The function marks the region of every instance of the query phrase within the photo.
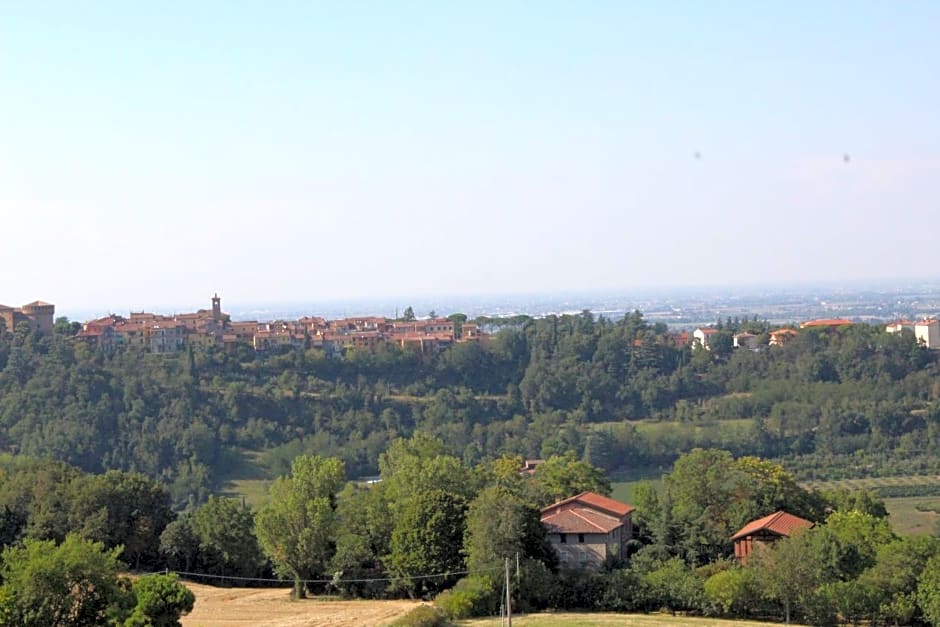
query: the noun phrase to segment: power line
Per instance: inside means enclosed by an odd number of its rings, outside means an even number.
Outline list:
[[[423,575],[405,575],[392,577],[333,579],[302,579],[299,583],[308,584],[366,583],[399,581],[406,580],[420,580],[438,578],[444,578],[459,575],[470,575],[501,571],[502,567],[494,567],[489,569],[465,570]],[[170,571],[159,571],[160,573],[171,572],[184,577],[190,577],[251,582],[273,582],[290,583],[292,581],[279,578],[244,577],[219,575],[207,573],[197,573],[193,572],[169,570]]]

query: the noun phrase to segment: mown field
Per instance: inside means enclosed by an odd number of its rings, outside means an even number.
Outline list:
[[[187,587],[197,596],[193,612],[181,619],[182,627],[355,627],[365,625],[387,625],[421,603],[407,600],[384,601],[346,600],[317,598],[294,601],[290,597],[290,589],[220,588],[186,582]]]
[[[607,613],[544,613],[513,617],[513,625],[520,627],[657,627],[677,626],[698,627],[730,627],[734,626],[751,627],[766,627],[767,623],[737,620],[724,620],[718,619],[655,614],[647,615]],[[499,618],[462,621],[459,625],[469,627],[499,627],[503,624]]]

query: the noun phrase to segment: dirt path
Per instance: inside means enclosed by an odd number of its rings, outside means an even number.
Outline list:
[[[310,599],[292,602],[289,589],[217,588],[200,584],[186,583],[187,587],[197,596],[193,612],[181,619],[182,627],[316,627],[325,626],[336,627],[368,625],[385,625],[420,603],[410,601],[354,601]]]

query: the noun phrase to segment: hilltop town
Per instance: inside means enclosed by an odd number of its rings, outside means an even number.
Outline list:
[[[403,348],[409,346],[423,353],[440,352],[455,343],[487,342],[490,335],[459,314],[421,319],[391,319],[380,316],[363,316],[334,319],[306,316],[294,320],[236,321],[221,309],[221,299],[216,293],[211,300],[211,309],[168,315],[146,312],[130,312],[127,317],[114,314],[84,322],[75,337],[91,346],[107,351],[128,348],[159,354],[179,353],[187,348],[220,348],[233,353],[241,345],[258,352],[318,348],[333,357],[349,348],[373,350],[381,344],[393,343]],[[781,346],[806,329],[832,329],[854,325],[855,321],[845,318],[812,319],[796,325],[768,327],[765,334],[743,329],[733,333],[721,326],[698,327],[691,331],[675,331],[668,335],[675,347],[712,350],[716,339],[725,335],[730,348],[757,350],[765,346]],[[9,331],[24,323],[33,331],[42,334],[52,333],[56,306],[45,301],[35,301],[18,308],[0,305],[0,321]],[[934,349],[940,348],[940,320],[926,316],[923,320],[897,320],[886,323],[885,330],[889,333],[912,332],[920,345]]]
[[[189,313],[166,315],[144,312],[132,312],[127,316],[113,315],[85,322],[77,337],[101,349],[136,348],[159,354],[180,352],[188,347],[200,348],[217,347],[234,352],[238,346],[249,346],[256,351],[271,351],[289,347],[298,349],[319,348],[332,355],[349,348],[372,349],[383,343],[395,343],[402,347],[411,346],[423,352],[438,352],[457,342],[484,342],[488,336],[473,323],[463,323],[458,319],[439,317],[417,320],[391,320],[384,317],[360,317],[331,320],[306,316],[296,320],[252,321],[232,321],[230,315],[222,311],[220,298],[217,294],[212,297],[211,308]]]

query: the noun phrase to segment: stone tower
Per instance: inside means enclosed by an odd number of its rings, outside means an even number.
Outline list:
[[[212,297],[212,309],[213,319],[217,321],[222,321],[221,300],[217,293]]]

